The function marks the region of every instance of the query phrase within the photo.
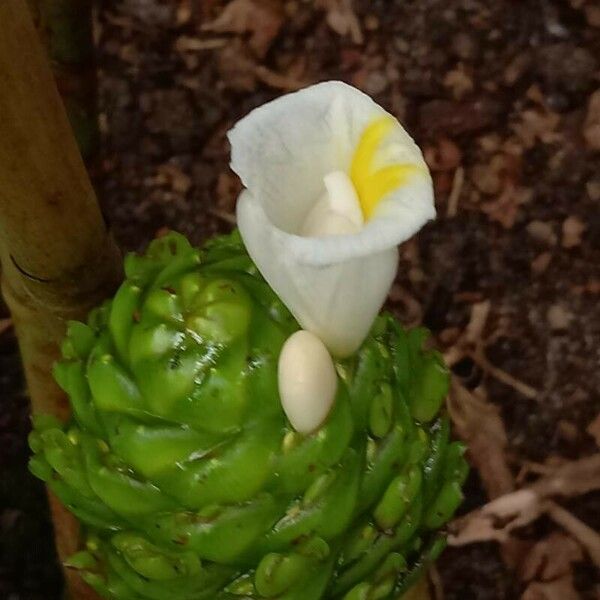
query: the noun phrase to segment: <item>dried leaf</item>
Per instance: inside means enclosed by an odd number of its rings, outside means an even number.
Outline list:
[[[475,303],[471,309],[471,313],[469,322],[466,327],[465,332],[465,341],[472,344],[476,344],[480,342],[491,310],[491,303],[488,299],[483,301]]]
[[[588,109],[583,130],[583,134],[588,146],[594,150],[600,150],[600,90],[596,90],[591,96],[588,105]]]
[[[250,92],[255,90],[257,85],[257,79],[255,71],[256,64],[244,49],[241,43],[236,44],[230,44],[225,47],[219,52],[217,64],[220,76],[227,87],[235,91],[242,92]]]
[[[565,248],[572,248],[581,245],[582,235],[586,228],[586,225],[577,217],[572,215],[566,218],[562,225],[562,246]]]
[[[184,195],[188,192],[192,185],[192,181],[191,177],[183,172],[177,165],[170,163],[166,163],[158,166],[155,181],[159,185],[167,185],[175,192]]]
[[[565,462],[556,467],[554,471],[536,482],[531,487],[538,495],[544,498],[557,496],[570,497],[581,495],[600,488],[600,453],[576,460]]]
[[[487,195],[496,195],[502,190],[502,180],[505,169],[505,158],[503,154],[495,154],[489,162],[475,164],[472,168],[470,174],[470,178],[479,191]]]
[[[464,181],[464,167],[458,167],[455,172],[449,197],[448,196],[447,211],[447,217],[451,218],[455,217],[458,211],[458,204],[462,192]]]
[[[531,269],[534,274],[539,275],[545,272],[549,266],[552,260],[552,252],[543,252],[533,259],[531,263]]]
[[[441,137],[437,142],[437,147],[430,147],[431,155],[427,161],[431,169],[435,171],[452,171],[456,169],[460,166],[462,159],[462,152],[455,142],[449,138],[445,137]]]
[[[506,229],[511,229],[514,225],[519,212],[520,205],[529,202],[532,196],[531,189],[518,187],[512,183],[508,182],[502,193],[497,199],[482,205],[482,211],[487,214],[490,219],[499,223]]]
[[[511,532],[530,523],[538,518],[544,512],[538,495],[530,489],[522,489],[499,497],[476,511],[454,521],[449,527],[451,534],[449,538],[450,545],[459,546],[486,541],[496,541],[502,543],[508,540]]]
[[[547,508],[548,515],[558,524],[566,530],[584,547],[595,565],[600,568],[600,534],[584,523],[567,510],[553,502],[549,502]]]
[[[557,303],[550,306],[547,311],[546,318],[551,329],[555,331],[564,331],[568,329],[573,316],[563,305]]]
[[[589,435],[596,441],[596,445],[600,447],[600,412],[595,419],[589,424],[586,430]]]
[[[583,561],[583,553],[580,545],[569,535],[559,532],[554,532],[537,542],[523,558],[523,562],[519,566],[519,574],[521,579],[527,582],[536,580],[541,581],[550,581],[572,573],[572,563]]]
[[[580,600],[580,597],[574,586],[573,576],[569,574],[559,579],[548,582],[535,582],[529,585],[522,596],[520,600]]]
[[[552,223],[538,220],[532,220],[527,226],[527,232],[535,241],[548,246],[553,246],[557,244],[557,237]]]
[[[349,36],[354,44],[363,44],[364,38],[359,19],[354,11],[352,4],[352,0],[320,0],[317,4],[326,10],[326,21],[330,28],[339,35],[343,37]]]
[[[589,25],[593,27],[600,28],[600,6],[591,4],[585,6],[585,16],[587,21]]]
[[[431,592],[432,597],[433,595],[433,600],[444,600],[445,595],[444,592],[444,585],[440,574],[434,562],[429,568],[428,572],[428,576]],[[424,597],[423,600],[427,600]]]
[[[600,180],[591,180],[586,183],[586,190],[588,195],[590,199],[595,201],[600,200]]]
[[[550,473],[529,486],[497,498],[479,509],[454,521],[450,526],[452,534],[448,542],[458,546],[483,541],[494,541],[505,542],[512,531],[530,523],[554,506],[547,500],[557,497],[569,497],[578,496],[600,488],[600,453],[591,456],[562,464]]]
[[[188,52],[195,52],[215,49],[224,47],[227,43],[227,39],[223,38],[201,39],[189,36],[180,36],[175,42],[174,47],[176,51],[181,53]]]
[[[192,7],[191,0],[180,0],[178,6],[176,10],[176,24],[180,27],[186,25],[190,20],[192,16]]]
[[[278,90],[282,90],[287,92],[296,91],[306,86],[307,82],[297,79],[292,76],[279,74],[262,65],[258,65],[255,69],[255,76],[263,83]]]
[[[218,174],[216,188],[217,205],[218,209],[227,212],[235,213],[235,204],[242,187],[239,178],[229,171]]]
[[[444,78],[443,85],[450,89],[453,97],[457,100],[461,100],[474,90],[474,84],[472,78],[466,73],[464,69],[459,66],[458,68],[449,71]]]
[[[560,140],[561,138],[560,134],[556,131],[560,122],[560,115],[547,109],[539,110],[526,110],[521,113],[521,122],[513,125],[513,129],[525,147],[529,149],[533,147],[538,140],[544,144],[550,144]]]
[[[259,58],[264,57],[278,34],[284,22],[283,16],[271,5],[266,2],[257,0],[232,0],[214,21],[204,24],[202,30],[223,33],[250,34],[249,44]]]
[[[471,133],[485,129],[493,125],[503,111],[502,104],[498,102],[496,98],[486,97],[482,97],[472,100],[459,102],[443,99],[435,99],[422,104],[419,110],[419,120],[421,128],[430,135],[444,135],[452,137],[467,133]]]
[[[496,407],[486,402],[468,390],[454,379],[451,386],[451,392],[448,399],[448,410],[457,434],[467,445],[471,461],[477,469],[490,498],[495,498],[514,489],[514,479],[511,472],[506,463],[505,451],[507,440],[504,424]]]

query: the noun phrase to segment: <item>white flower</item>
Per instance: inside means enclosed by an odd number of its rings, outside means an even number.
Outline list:
[[[397,245],[410,237],[435,215],[431,178],[421,152],[412,139],[393,117],[362,92],[341,82],[325,82],[277,99],[253,111],[229,132],[232,152],[231,167],[240,177],[245,188],[237,203],[238,225],[248,252],[265,278],[303,327],[320,337],[334,355],[347,357],[361,345],[383,303],[397,271]]]

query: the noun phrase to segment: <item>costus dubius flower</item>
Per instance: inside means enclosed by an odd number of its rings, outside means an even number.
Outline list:
[[[359,90],[340,82],[324,82],[282,97],[255,110],[236,124],[229,134],[232,150],[231,167],[240,177],[244,186],[237,205],[238,225],[248,252],[265,278],[303,327],[320,337],[334,355],[342,357],[353,353],[365,338],[388,293],[397,271],[398,259],[397,246],[412,236],[435,214],[431,176],[419,148],[394,117]]]

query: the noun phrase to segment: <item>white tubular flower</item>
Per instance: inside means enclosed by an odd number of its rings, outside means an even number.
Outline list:
[[[334,355],[342,357],[353,353],[365,338],[389,291],[397,270],[397,245],[410,237],[435,215],[431,177],[420,150],[398,121],[359,90],[340,82],[325,82],[277,99],[253,111],[229,132],[231,147],[231,167],[240,177],[245,188],[236,204],[238,225],[248,252],[267,281],[294,315],[303,328],[317,335]]]

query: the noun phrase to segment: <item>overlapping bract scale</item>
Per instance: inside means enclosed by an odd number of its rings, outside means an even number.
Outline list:
[[[354,356],[336,364],[341,382],[332,412],[320,430],[306,437],[294,431],[286,420],[277,393],[277,359],[284,341],[299,326],[259,275],[235,233],[197,250],[176,233],[154,241],[143,256],[130,255],[125,263],[126,279],[114,298],[92,312],[87,323],[71,322],[54,375],[71,400],[73,418],[66,426],[47,416],[37,417],[30,441],[33,454],[30,467],[83,523],[87,544],[68,561],[102,596],[116,600],[233,600],[270,598],[284,600],[374,600],[397,598],[444,546],[437,532],[459,506],[466,469],[461,445],[449,442],[448,422],[439,412],[449,381],[438,353],[423,350],[424,330],[404,331],[391,316],[380,316],[366,342]]]

